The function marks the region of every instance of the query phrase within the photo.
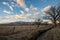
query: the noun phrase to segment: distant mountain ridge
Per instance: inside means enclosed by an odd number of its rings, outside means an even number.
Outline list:
[[[14,22],[8,23],[0,24],[0,26],[21,26],[26,25],[24,26],[29,25],[36,25],[36,22],[22,22],[18,21],[20,22]],[[45,24],[45,25],[49,23],[39,23],[41,24]]]
[[[33,22],[10,22],[12,23],[8,23],[0,24],[0,26],[15,26],[26,25],[30,25],[35,23]]]

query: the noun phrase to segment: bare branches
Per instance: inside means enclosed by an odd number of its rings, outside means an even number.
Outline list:
[[[53,20],[52,20],[55,25],[56,25],[56,21],[60,18],[60,6],[56,7],[55,5],[53,8],[53,6],[47,11],[45,12],[51,16]]]

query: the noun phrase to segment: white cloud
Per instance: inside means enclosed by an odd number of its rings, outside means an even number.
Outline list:
[[[14,11],[13,10],[13,7],[11,6],[9,6],[10,10]]]
[[[30,11],[36,13],[34,12],[38,12],[38,9],[32,5],[30,7]]]
[[[7,5],[7,2],[2,2],[3,5]]]
[[[13,7],[11,6],[6,2],[2,2],[3,5],[7,5],[10,9],[11,10],[13,11]]]
[[[50,5],[48,6],[46,6],[42,11],[42,12],[47,13],[48,13],[51,7]]]
[[[25,0],[15,0],[17,3],[18,4],[22,7],[23,7],[26,12],[29,12],[29,7],[28,9],[25,3]]]
[[[11,4],[14,4],[14,2],[11,2]]]
[[[31,17],[32,14],[27,14],[26,17]]]
[[[35,10],[37,10],[37,8],[32,5],[31,4],[30,9]]]
[[[18,14],[10,16],[7,16],[6,19],[12,19],[10,20],[14,19],[18,19],[17,20],[21,18],[22,19],[26,19],[30,17],[32,18],[32,17],[36,18],[39,14],[38,9],[36,7],[30,6],[30,8],[25,7],[23,6],[21,6],[25,8],[24,9],[24,11],[20,10],[21,14],[18,15]],[[10,14],[12,12],[5,10],[4,11],[5,13]],[[13,10],[12,6],[8,5],[11,10]],[[25,10],[27,13],[28,14],[25,14]],[[31,20],[30,19],[30,21],[31,21]]]
[[[37,8],[32,5],[30,7],[30,12],[31,12],[33,17],[35,18],[39,16],[40,14],[38,13],[40,13]]]
[[[20,10],[21,13],[24,14],[24,11]]]
[[[4,10],[2,11],[8,14],[11,14],[11,12],[6,10]]]
[[[33,16],[37,16],[38,17],[39,16],[39,12],[37,12],[33,14],[35,15]]]
[[[29,12],[29,8],[25,8],[25,11],[28,12]]]
[[[25,3],[25,0],[16,0],[17,3],[22,7],[23,7],[26,12],[29,12],[29,7],[28,9]]]
[[[16,0],[17,3],[24,8],[26,8],[26,4],[25,4],[24,0]]]
[[[6,2],[2,2],[3,5],[5,5],[9,6],[10,5]]]
[[[8,19],[18,19],[22,18],[25,19],[30,17],[32,15],[30,14],[25,14],[27,15],[23,14],[19,14],[21,15],[16,14],[16,15],[5,17]]]

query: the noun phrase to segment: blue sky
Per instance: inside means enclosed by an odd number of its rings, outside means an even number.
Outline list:
[[[0,23],[6,23],[11,22],[22,21],[26,22],[27,20],[27,22],[34,21],[34,19],[37,19],[35,18],[40,17],[42,20],[41,16],[42,17],[45,15],[41,12],[45,7],[50,6],[55,6],[59,4],[60,2],[60,0],[0,0]]]

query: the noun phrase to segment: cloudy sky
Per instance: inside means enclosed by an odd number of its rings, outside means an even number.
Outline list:
[[[60,0],[0,0],[0,23],[16,22],[16,21],[24,21],[24,22],[30,22],[30,21],[34,21],[35,18],[40,17],[41,19],[43,18],[41,18],[42,17],[45,15],[42,12],[43,9],[46,10],[47,9],[47,7],[50,7],[50,6],[56,6],[60,2]],[[45,8],[46,7],[46,8]]]

